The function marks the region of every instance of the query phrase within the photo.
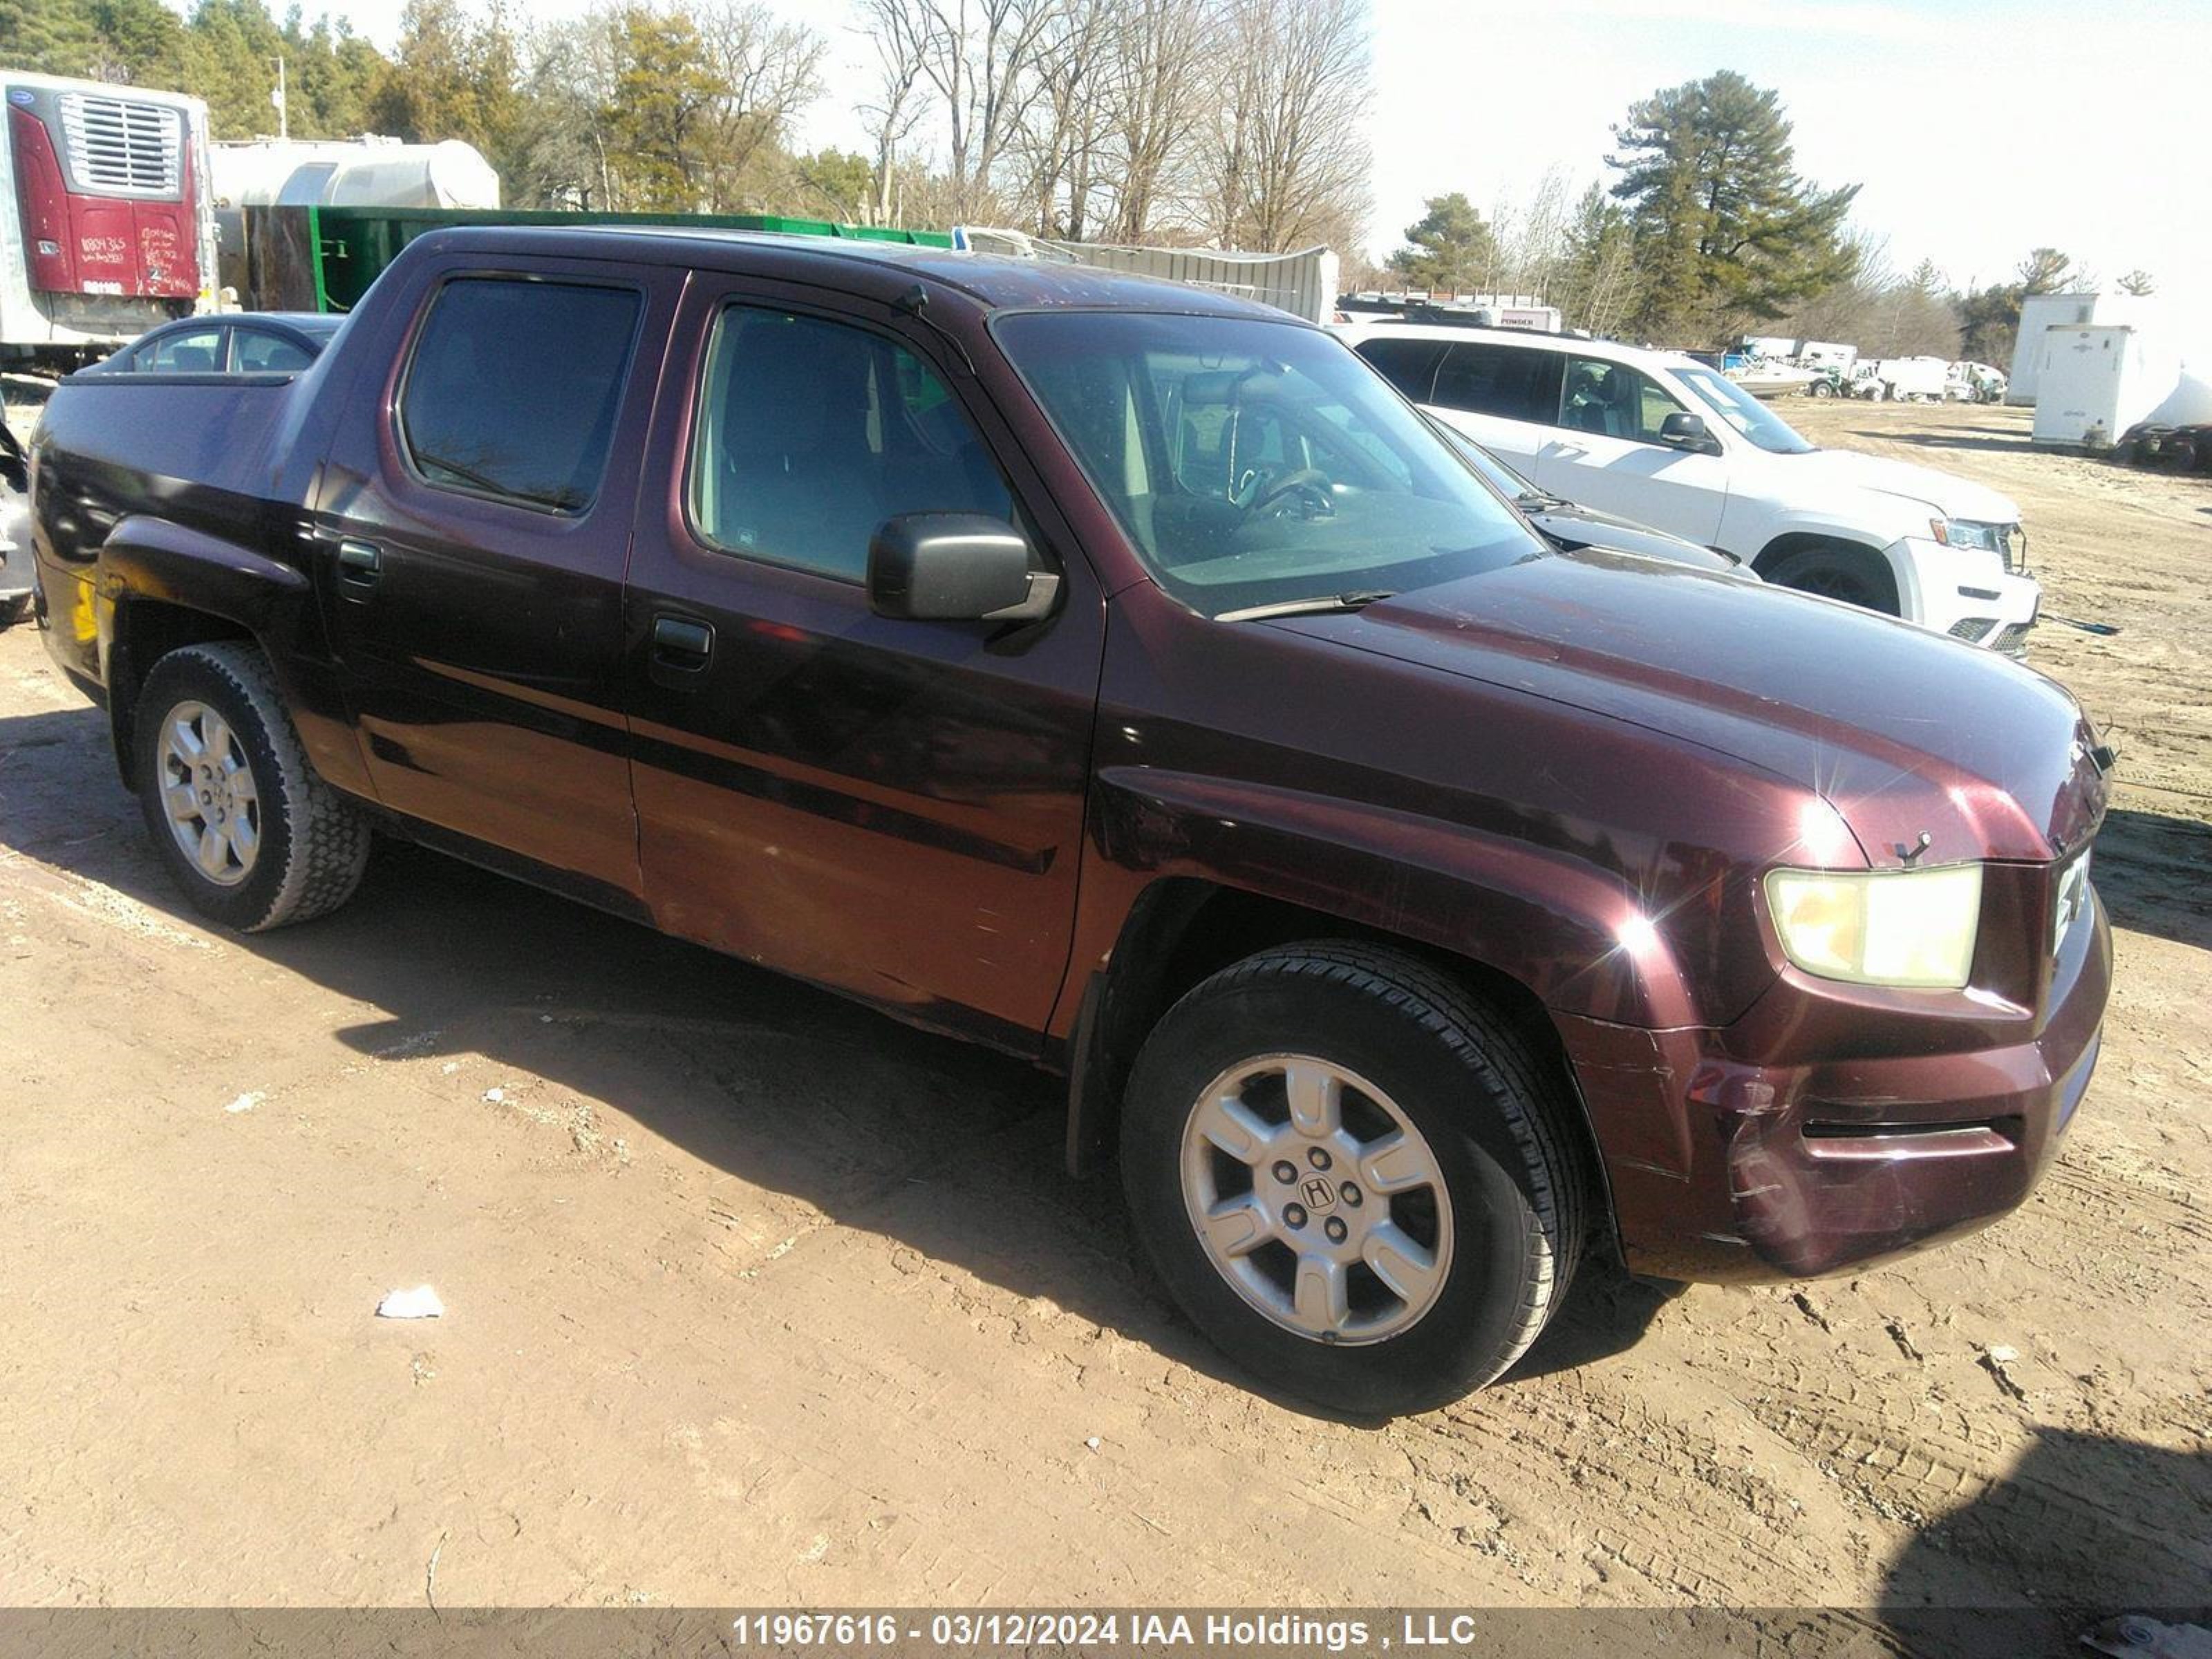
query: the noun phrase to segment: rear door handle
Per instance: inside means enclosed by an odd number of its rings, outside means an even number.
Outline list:
[[[656,666],[684,672],[697,672],[706,668],[711,660],[714,632],[710,625],[690,618],[663,614],[655,617],[652,632],[652,655]]]
[[[373,587],[381,574],[381,551],[375,544],[355,539],[345,539],[339,542],[337,550],[338,574],[341,581],[353,588]]]

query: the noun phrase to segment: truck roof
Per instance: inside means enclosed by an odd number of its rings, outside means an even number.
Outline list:
[[[1283,311],[1255,301],[1164,279],[1086,266],[861,240],[678,226],[462,227],[434,232],[417,240],[451,251],[539,254],[688,264],[704,269],[820,277],[822,266],[841,267],[848,287],[887,301],[903,294],[918,277],[960,293],[983,310],[1013,308],[1125,309],[1249,318],[1312,326]]]

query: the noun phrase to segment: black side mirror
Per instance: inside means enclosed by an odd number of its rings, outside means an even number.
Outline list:
[[[1039,620],[1051,612],[1060,580],[1056,574],[1034,569],[1031,549],[1019,532],[1006,521],[980,514],[922,511],[886,520],[871,539],[866,588],[875,613],[894,618],[1024,622]]]
[[[1662,443],[1690,452],[1715,454],[1721,453],[1721,447],[1711,434],[1702,417],[1695,414],[1680,410],[1664,416],[1660,434]]]

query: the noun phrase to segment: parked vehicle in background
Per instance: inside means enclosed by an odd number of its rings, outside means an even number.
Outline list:
[[[1716,549],[1699,546],[1633,521],[1591,509],[1542,489],[1461,432],[1431,415],[1427,417],[1438,434],[1500,495],[1511,502],[1548,541],[1563,552],[1598,547],[1734,574],[1754,582],[1760,580],[1737,556]]]
[[[0,422],[0,629],[21,621],[30,611],[35,594],[34,569],[31,542],[27,458],[12,431]]]
[[[163,322],[211,306],[217,252],[207,177],[208,116],[203,100],[177,94],[6,71],[0,73],[7,106],[0,155],[0,357],[41,368],[73,368]]]
[[[181,374],[294,373],[308,368],[345,321],[342,316],[308,313],[228,313],[184,319],[158,328],[84,372],[96,374]]]
[[[1959,400],[1979,403],[1994,403],[2002,400],[2007,386],[2007,378],[2003,372],[1990,365],[1963,360],[1949,365],[1947,397],[1953,396],[1955,386]]]
[[[1975,644],[2021,652],[2037,614],[2040,592],[2027,571],[2016,507],[1991,490],[1923,466],[1856,453],[1818,449],[1728,378],[1690,357],[1588,340],[1550,340],[1500,331],[1475,333],[1406,325],[1370,325],[1346,337],[1404,393],[1557,495],[1738,556],[1769,582],[1849,601]]]
[[[1860,361],[1856,368],[1864,389],[1855,394],[1887,401],[1943,401],[1950,378],[1950,365],[1945,360],[1927,356]]]
[[[82,374],[54,392],[35,441],[37,542],[56,661],[106,703],[118,763],[178,888],[207,917],[250,932],[326,914],[354,894],[377,826],[1067,1073],[1067,1149],[1079,1171],[1118,1157],[1136,1241],[1205,1333],[1274,1385],[1361,1413],[1427,1407],[1497,1376],[1535,1340],[1591,1247],[1667,1276],[1745,1279],[1822,1273],[1957,1234],[2020,1203],[2051,1158],[2089,1079],[2108,988],[2111,939],[2087,873],[2111,758],[2060,686],[1878,617],[1654,559],[1553,550],[1337,337],[1248,301],[1094,270],[779,238],[516,229],[435,234],[402,253],[313,371],[297,377]]]

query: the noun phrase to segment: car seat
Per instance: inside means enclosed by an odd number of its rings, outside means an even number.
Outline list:
[[[1586,365],[1577,370],[1575,387],[1569,398],[1567,424],[1576,430],[1619,438],[1628,434],[1622,407],[1626,389],[1626,378],[1611,367]]]

